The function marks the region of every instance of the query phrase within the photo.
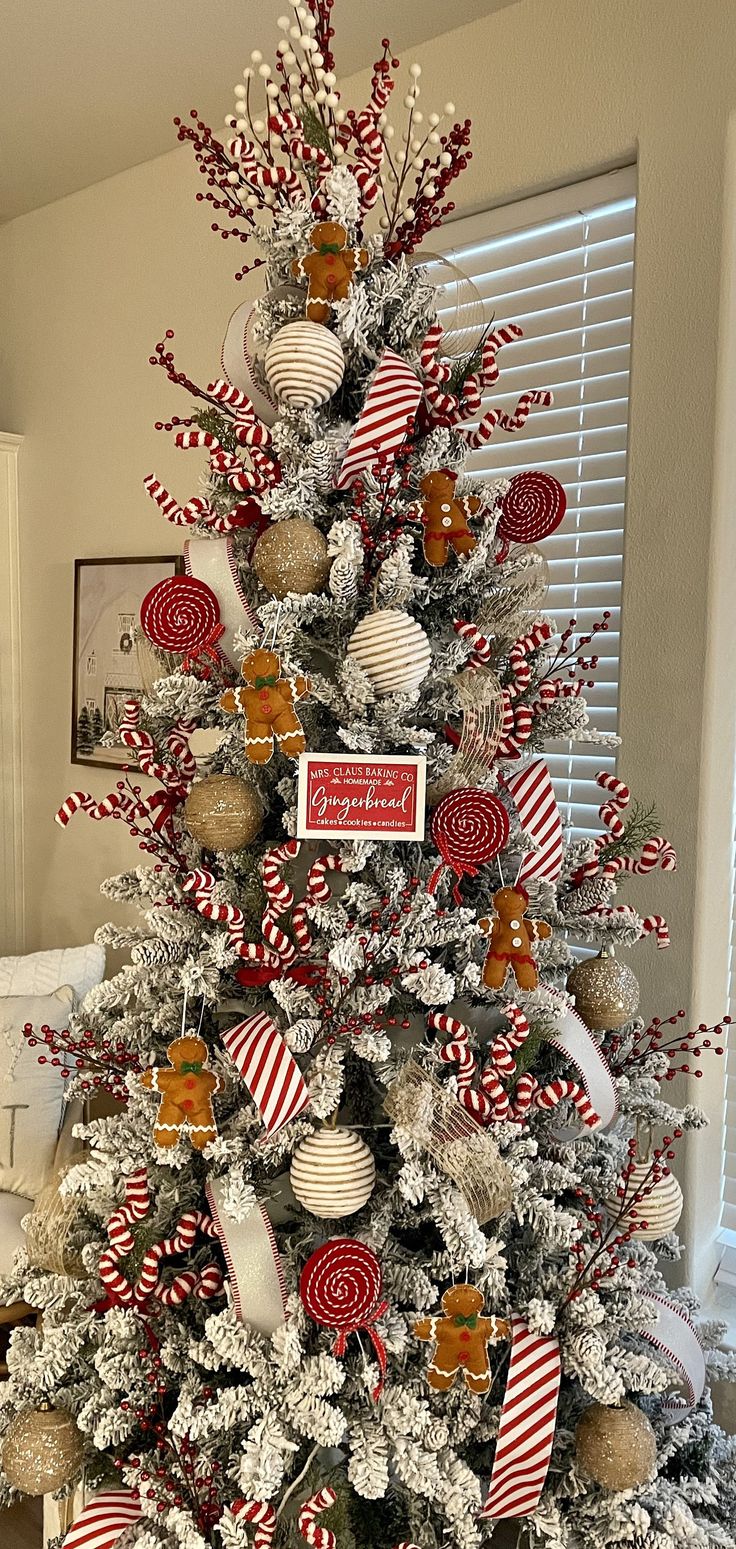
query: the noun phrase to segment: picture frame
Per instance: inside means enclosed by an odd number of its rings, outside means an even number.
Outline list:
[[[125,701],[145,692],[136,643],[141,603],[149,590],[164,578],[183,572],[182,555],[157,555],[75,559],[74,569],[74,608],[72,670],[71,763],[120,770],[131,763],[131,753],[115,740]]]

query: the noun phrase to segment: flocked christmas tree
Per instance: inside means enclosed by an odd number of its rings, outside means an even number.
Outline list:
[[[581,693],[596,667],[593,637],[556,636],[544,613],[542,539],[564,519],[564,491],[541,471],[487,483],[464,473],[466,454],[497,432],[517,432],[547,391],[530,388],[509,417],[487,401],[515,325],[491,326],[458,357],[436,321],[437,292],[416,251],[454,207],[447,193],[469,158],[470,123],[418,110],[420,67],[409,69],[404,127],[393,134],[390,109],[399,66],[385,40],[363,111],[343,108],[334,73],[330,0],[293,0],[272,68],[254,51],[223,145],[193,113],[178,134],[192,143],[217,231],[259,246],[260,299],[236,311],[224,347],[225,376],[202,390],[177,369],[167,335],[152,360],[194,397],[191,418],[166,421],[179,447],[208,451],[204,489],[181,507],[152,475],[145,484],[166,519],[189,530],[185,575],[164,580],[143,603],[142,634],[177,666],[126,712],[121,735],[153,787],[126,777],[104,803],[75,791],[59,811],[123,818],[147,860],[104,885],[106,897],[140,905],[140,927],[105,926],[97,935],[131,961],[90,996],[65,1030],[27,1029],[74,1095],[111,1092],[119,1109],[80,1128],[87,1156],[39,1199],[29,1223],[28,1250],[3,1292],[41,1310],[43,1320],[13,1333],[2,1396],[3,1468],[9,1487],[69,1490],[84,1469],[89,1500],[67,1542],[175,1549],[306,1544],[339,1549],[482,1544],[511,1519],[520,1545],[733,1546],[735,1448],[713,1423],[707,1379],[736,1375],[687,1291],[667,1292],[661,1269],[676,1257],[680,1191],[668,1167],[682,1133],[704,1122],[696,1109],[671,1107],[664,1083],[717,1043],[721,1029],[683,1033],[681,1019],[642,1024],[634,975],[610,950],[667,935],[664,921],[613,901],[626,873],[673,869],[675,853],[617,779],[602,775],[601,837],[566,845],[542,751],[550,738],[599,743]],[[575,962],[581,943],[604,950]]]

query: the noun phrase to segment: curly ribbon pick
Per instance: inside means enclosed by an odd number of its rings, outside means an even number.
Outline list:
[[[602,771],[596,776],[597,784],[610,793],[609,799],[599,807],[599,816],[608,831],[596,838],[593,856],[574,872],[570,880],[571,889],[594,877],[611,878],[621,873],[644,875],[657,868],[667,871],[676,870],[677,857],[673,846],[662,836],[653,836],[644,842],[639,856],[616,856],[606,860],[606,851],[624,836],[625,824],[620,814],[629,805],[630,789],[612,774]],[[660,949],[671,944],[666,919],[653,913],[641,921],[641,935],[655,934]],[[612,907],[596,906],[584,912],[600,918],[612,918],[618,915],[628,916],[632,912],[627,905]]]
[[[336,1536],[332,1531],[316,1523],[316,1516],[327,1510],[334,1504],[337,1497],[336,1492],[332,1487],[327,1486],[322,1488],[305,1502],[300,1509],[298,1519],[299,1533],[311,1549],[336,1549]]]
[[[244,941],[245,920],[241,910],[232,904],[213,902],[216,880],[213,873],[199,869],[188,874],[182,885],[184,891],[193,896],[197,910],[205,917],[226,925],[234,949],[239,956],[271,972],[270,978],[280,977],[286,972],[297,972],[294,962],[298,954],[304,956],[312,949],[313,939],[308,922],[308,911],[317,903],[328,902],[331,896],[326,880],[327,872],[342,870],[340,858],[335,854],[319,857],[309,869],[304,899],[296,904],[294,892],[282,877],[282,868],[300,855],[301,842],[293,839],[268,851],[261,862],[261,873],[267,902],[262,918],[262,933],[266,944]],[[291,910],[296,946],[278,922]]]
[[[134,1251],[135,1241],[131,1228],[149,1214],[151,1202],[146,1168],[142,1168],[128,1177],[125,1183],[125,1203],[114,1212],[106,1226],[110,1247],[99,1258],[98,1273],[112,1304],[145,1306],[153,1296],[165,1306],[178,1306],[191,1294],[204,1301],[220,1293],[223,1282],[221,1270],[214,1262],[197,1271],[191,1270],[179,1272],[167,1286],[161,1282],[161,1271],[164,1258],[190,1251],[198,1231],[209,1238],[216,1238],[217,1233],[209,1216],[194,1210],[185,1212],[177,1224],[174,1235],[152,1246],[144,1256],[138,1278],[134,1284],[119,1271],[118,1263]]]
[[[558,1341],[555,1337],[534,1335],[522,1317],[512,1314],[512,1351],[488,1496],[478,1516],[480,1520],[528,1517],[536,1510],[547,1475],[554,1440],[561,1376],[561,1361]]]
[[[477,1122],[483,1125],[501,1121],[524,1122],[531,1110],[550,1111],[565,1101],[572,1102],[584,1127],[591,1130],[609,1126],[617,1114],[616,1090],[609,1066],[591,1035],[574,1012],[566,1011],[558,1019],[555,1032],[548,1041],[576,1065],[581,1083],[558,1077],[542,1087],[531,1073],[524,1073],[518,1081],[512,1102],[503,1082],[515,1076],[517,1068],[515,1053],[526,1041],[530,1032],[529,1020],[513,1001],[504,1008],[503,1014],[510,1024],[510,1031],[495,1038],[488,1048],[488,1057],[480,1073],[480,1091],[472,1087],[478,1064],[470,1048],[470,1031],[463,1023],[443,1013],[429,1013],[429,1028],[449,1036],[450,1041],[439,1050],[442,1062],[458,1064],[458,1099]],[[576,1140],[584,1130],[567,1129],[556,1133],[558,1143]]]
[[[277,1521],[275,1509],[272,1504],[256,1499],[241,1499],[233,1503],[231,1510],[234,1517],[243,1517],[246,1521],[253,1522],[256,1526],[253,1542],[253,1549],[269,1549],[275,1534]]]

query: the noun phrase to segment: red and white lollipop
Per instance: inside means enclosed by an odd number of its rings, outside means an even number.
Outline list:
[[[449,867],[455,872],[457,880],[452,891],[456,901],[460,905],[459,883],[463,875],[476,876],[480,866],[492,860],[505,846],[509,833],[509,817],[506,807],[494,794],[471,787],[464,787],[449,792],[438,804],[433,813],[431,827],[432,836],[443,860],[430,879],[427,890],[431,893],[435,891],[444,868]]]
[[[563,487],[555,477],[542,471],[535,470],[521,473],[513,477],[501,503],[501,515],[496,532],[504,547],[498,558],[498,563],[505,557],[512,542],[528,544],[541,540],[555,531],[562,521],[566,510],[566,495]]]
[[[223,631],[218,600],[215,594],[207,584],[191,575],[184,574],[168,577],[160,581],[147,593],[141,605],[140,618],[142,628],[147,638],[155,645],[163,649],[192,656],[204,650],[211,650]]]
[[[382,1375],[373,1395],[376,1399],[382,1390],[386,1364],[385,1348],[375,1328],[376,1321],[387,1309],[386,1301],[381,1300],[382,1274],[380,1263],[374,1251],[360,1241],[348,1238],[333,1238],[316,1249],[304,1265],[301,1275],[299,1289],[301,1301],[309,1316],[317,1323],[335,1332],[336,1336],[332,1347],[335,1355],[345,1355],[348,1335],[365,1329],[371,1338]]]

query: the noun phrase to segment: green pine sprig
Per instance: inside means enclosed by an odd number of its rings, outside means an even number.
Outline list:
[[[602,860],[606,861],[617,858],[633,857],[640,852],[645,842],[660,833],[660,822],[654,805],[646,807],[635,801],[632,806],[627,818],[622,835],[607,845],[601,853]]]
[[[306,143],[322,151],[333,161],[335,159],[333,146],[326,128],[320,117],[309,106],[305,105],[302,110],[300,117],[303,138]]]

